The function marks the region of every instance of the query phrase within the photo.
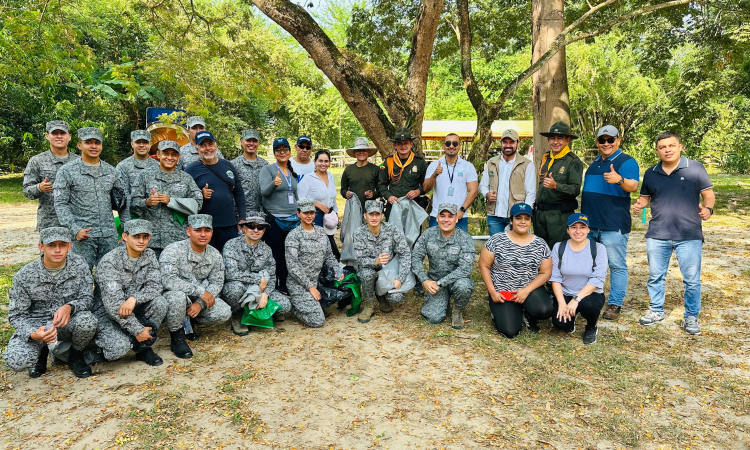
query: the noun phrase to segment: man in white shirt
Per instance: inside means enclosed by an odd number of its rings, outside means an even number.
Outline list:
[[[423,185],[424,191],[428,192],[434,188],[435,192],[432,199],[432,210],[429,222],[430,227],[437,226],[438,205],[445,203],[451,203],[456,205],[458,209],[457,215],[458,219],[457,227],[468,233],[468,217],[465,213],[478,194],[478,180],[475,167],[469,162],[459,157],[460,140],[458,134],[452,133],[446,136],[443,145],[444,156],[437,161],[431,162],[427,169],[425,181]]]
[[[312,149],[312,142],[311,137],[304,135],[298,137],[296,144],[296,156],[291,159],[292,165],[294,170],[297,175],[297,181],[298,183],[303,179],[305,175],[315,172],[315,164],[311,157]]]
[[[485,166],[479,187],[480,191],[485,198],[488,224],[490,235],[504,231],[510,222],[509,210],[514,204],[521,203],[533,205],[536,197],[536,177],[534,164],[526,158],[517,156],[517,152],[520,141],[517,131],[511,129],[504,131],[501,137],[502,153],[489,160]]]

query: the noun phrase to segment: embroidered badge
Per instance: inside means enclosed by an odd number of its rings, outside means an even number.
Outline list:
[[[227,176],[231,179],[234,179],[234,174],[231,170],[227,170],[226,172]]]
[[[565,169],[565,166],[562,166],[559,171],[558,173],[561,174],[563,174]]]
[[[413,166],[412,171],[413,173],[417,173],[418,172],[418,168],[415,166]]]

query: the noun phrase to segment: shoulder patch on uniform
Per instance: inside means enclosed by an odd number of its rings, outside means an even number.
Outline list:
[[[227,170],[226,172],[227,176],[231,179],[234,179],[234,174],[231,170]]]

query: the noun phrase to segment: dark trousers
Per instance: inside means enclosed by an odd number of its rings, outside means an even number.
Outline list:
[[[337,261],[341,259],[341,255],[339,250],[335,241],[335,235],[328,235],[329,242],[333,253]],[[316,208],[316,212],[314,221],[314,225],[318,226],[323,227],[323,222],[325,213],[317,209]]]
[[[239,235],[237,225],[230,225],[232,226],[220,227],[213,227],[213,234],[209,244],[215,248],[220,252],[223,252],[223,249],[227,241],[236,237]]]
[[[488,296],[490,309],[493,317],[493,322],[497,331],[501,334],[508,338],[513,338],[522,332],[523,325],[523,317],[525,311],[529,316],[529,320],[535,322],[552,317],[553,311],[552,301],[546,288],[542,286],[531,292],[524,302],[520,304],[515,302],[507,301],[503,303],[496,303]]]
[[[272,214],[266,214],[266,220],[270,226],[264,234],[263,239],[271,249],[276,265],[276,280],[275,289],[288,293],[287,282],[288,272],[285,255],[285,242],[288,232],[284,232],[278,225]]]
[[[547,211],[535,210],[532,218],[533,230],[535,235],[545,240],[551,250],[555,244],[563,241],[569,239],[567,232],[567,219],[574,211],[549,210]]]
[[[575,315],[579,314],[585,318],[587,322],[586,328],[592,328],[596,327],[601,311],[605,303],[605,297],[603,293],[593,293],[581,299]],[[553,303],[553,311],[552,322],[555,327],[566,332],[571,332],[574,330],[575,318],[566,322],[562,322],[556,317],[559,309],[558,303],[555,299]],[[572,300],[573,296],[564,295],[566,304]]]

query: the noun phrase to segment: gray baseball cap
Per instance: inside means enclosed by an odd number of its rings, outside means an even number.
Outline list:
[[[306,212],[315,211],[314,201],[304,198],[306,199],[301,199],[297,201],[297,210],[301,212]]]
[[[144,233],[152,235],[152,225],[150,221],[142,219],[132,219],[124,224],[124,232],[132,236]]]
[[[259,212],[248,212],[246,218],[245,223],[248,224],[252,223],[260,225],[269,226],[269,225],[265,220],[263,213]]]
[[[206,126],[204,118],[200,116],[192,116],[187,119],[186,123],[187,127],[187,128],[191,128],[196,125],[201,125],[205,127]]]
[[[150,142],[151,138],[151,135],[149,131],[143,130],[133,130],[135,131],[131,131],[130,137],[132,142],[135,142],[139,140],[145,140]]]
[[[448,211],[450,213],[454,215],[457,214],[458,208],[456,204],[450,203],[440,203],[438,206],[438,213],[440,213],[444,211]]]
[[[169,149],[170,149],[174,150],[181,154],[180,150],[180,146],[177,142],[170,140],[164,140],[159,142],[158,147],[158,151],[163,151]]]
[[[188,223],[191,228],[196,229],[205,227],[208,228],[213,228],[212,223],[212,216],[207,214],[194,214],[189,216],[188,217]]]
[[[58,120],[53,120],[46,123],[46,133],[50,133],[57,130],[66,131],[64,132],[69,133],[70,128],[68,123],[66,121]]]
[[[517,131],[513,129],[508,129],[503,132],[501,136],[501,140],[504,138],[510,138],[514,140],[515,141],[519,141],[519,135]]]
[[[60,241],[70,243],[71,241],[71,232],[68,228],[64,227],[49,227],[40,231],[40,242],[43,244],[49,244],[53,242]]]
[[[242,139],[248,140],[250,139],[254,139],[259,141],[259,134],[257,130],[253,129],[248,129],[246,130],[242,130],[241,135]]]
[[[605,125],[598,130],[597,137],[598,138],[604,135],[612,137],[619,137],[619,133],[616,127],[615,127],[611,125]]]
[[[78,140],[83,141],[90,139],[96,139],[103,143],[103,137],[102,132],[99,128],[93,127],[85,127],[77,129]]]
[[[378,200],[367,200],[365,203],[365,209],[366,213],[370,213],[374,212],[383,213],[383,202]]]

